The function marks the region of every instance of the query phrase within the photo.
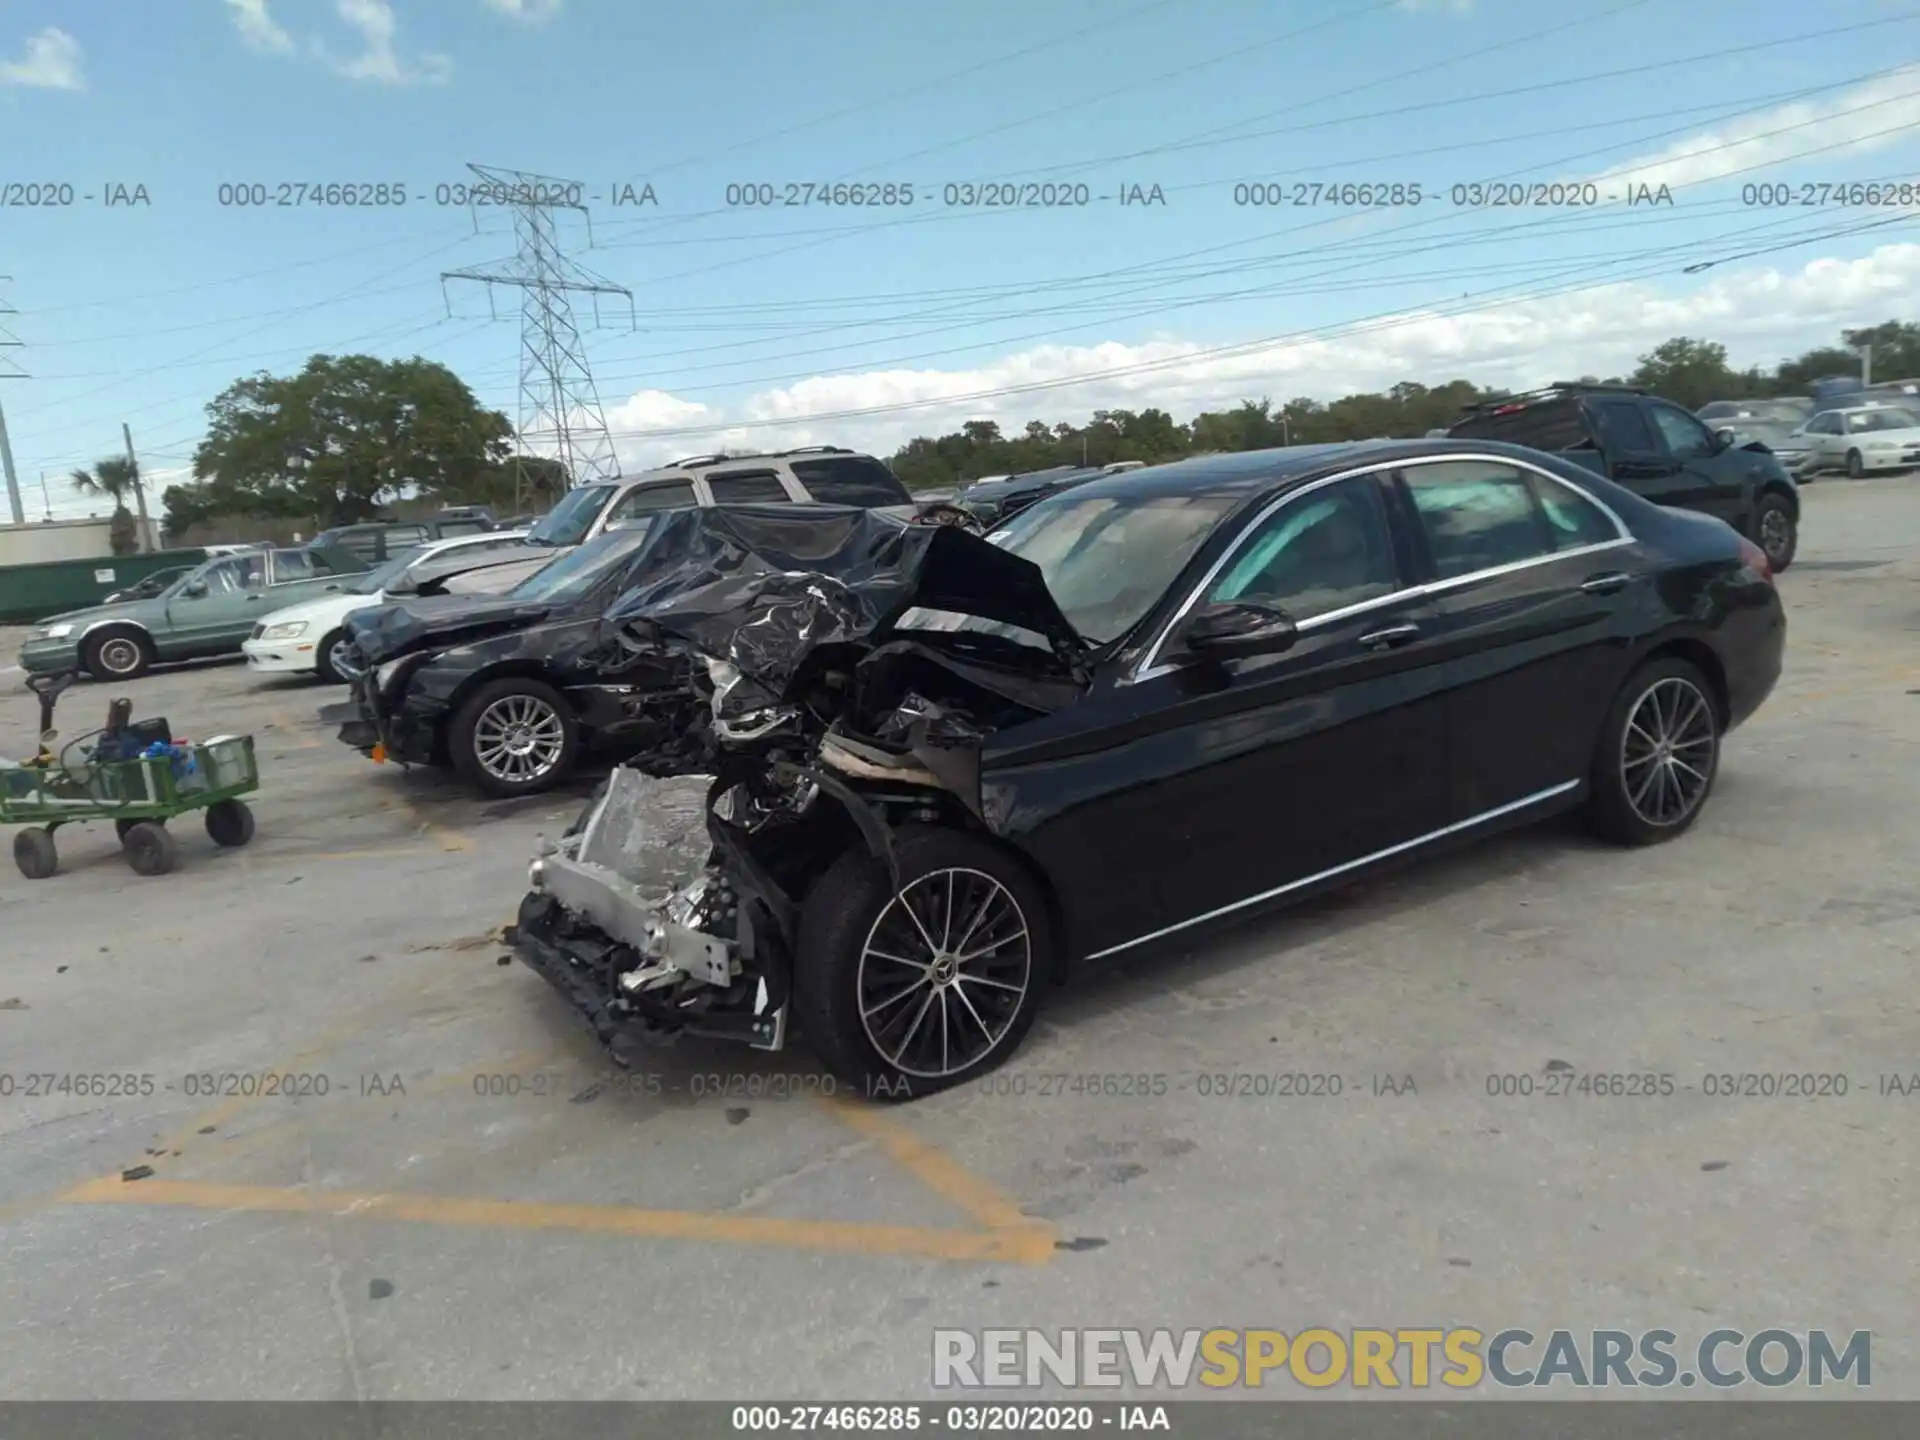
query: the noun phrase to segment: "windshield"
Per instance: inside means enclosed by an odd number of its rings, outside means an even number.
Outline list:
[[[425,546],[415,546],[401,552],[384,564],[362,575],[357,576],[349,583],[342,587],[346,593],[361,595],[371,594],[387,589],[397,581],[411,564],[421,556]]]
[[[1920,428],[1920,418],[1906,410],[1888,407],[1848,415],[1848,428],[1853,433]]]
[[[1144,617],[1240,497],[1232,495],[1089,496],[1075,489],[1036,503],[987,538],[1038,566],[1059,609],[1082,638],[1096,647],[1119,639]],[[911,609],[900,623],[907,628],[978,631],[1029,641],[1027,633],[980,618]]]
[[[578,545],[620,487],[613,485],[597,484],[576,488],[562,498],[548,514],[531,527],[526,538],[529,543],[562,546]]]
[[[646,542],[653,526],[649,525],[609,532],[542,568],[507,592],[513,599],[564,602],[583,597],[610,575],[623,567],[634,551]]]

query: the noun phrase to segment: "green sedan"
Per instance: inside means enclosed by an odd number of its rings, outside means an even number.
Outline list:
[[[34,626],[20,653],[20,666],[29,673],[51,673],[82,667],[99,680],[127,680],[145,673],[154,663],[236,654],[261,618],[273,611],[339,588],[341,577],[363,572],[369,567],[343,547],[260,549],[211,559],[187,572],[155,596],[99,605],[51,617]]]

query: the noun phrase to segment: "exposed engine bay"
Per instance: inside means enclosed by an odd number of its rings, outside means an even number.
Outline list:
[[[1073,704],[1085,691],[1087,649],[1056,606],[1037,568],[959,526],[907,524],[874,511],[736,508],[677,511],[650,546],[662,562],[606,614],[632,653],[684,658],[699,703],[683,706],[687,724],[616,768],[568,833],[532,860],[529,891],[508,937],[519,955],[584,1013],[619,1061],[633,1044],[686,1034],[729,1038],[772,1051],[785,1046],[801,915],[814,882],[849,848],[862,847],[895,878],[892,836],[903,822],[992,830],[981,801],[981,753],[991,736]],[[700,873],[663,886],[646,812],[657,777],[711,775],[704,816],[711,851]]]

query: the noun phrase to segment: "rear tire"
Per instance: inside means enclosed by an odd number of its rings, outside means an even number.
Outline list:
[[[1865,474],[1864,460],[1861,452],[1856,449],[1848,452],[1845,464],[1846,472],[1849,478],[1858,479],[1864,478]]]
[[[29,880],[50,878],[56,871],[58,864],[57,851],[52,833],[41,827],[26,827],[16,833],[13,845],[14,859],[22,875]]]
[[[493,798],[509,798],[547,791],[571,774],[578,749],[578,725],[568,701],[551,686],[537,680],[513,677],[481,685],[458,710],[446,729],[448,750],[454,769],[473,786]]]
[[[209,836],[219,847],[234,848],[246,845],[254,835],[254,817],[249,807],[238,799],[230,798],[215,802],[206,809],[204,823]]]
[[[1644,846],[1668,841],[1689,829],[1704,807],[1717,775],[1722,722],[1710,684],[1694,665],[1672,657],[1655,661],[1636,671],[1616,697],[1597,744],[1588,814],[1593,830],[1603,838],[1623,846]]]
[[[90,638],[84,648],[83,665],[95,679],[104,682],[131,680],[145,674],[151,667],[153,660],[152,646],[148,638],[136,630],[120,628],[101,632]]]
[[[177,862],[177,844],[166,827],[148,820],[131,826],[122,842],[128,863],[135,872],[143,876],[163,875],[173,870]]]
[[[1766,552],[1772,572],[1780,573],[1790,566],[1797,550],[1797,526],[1791,504],[1781,495],[1767,491],[1757,499],[1754,521],[1754,540]]]
[[[962,832],[919,825],[895,835],[902,894],[893,894],[884,865],[862,847],[844,853],[814,886],[803,907],[795,958],[794,1008],[800,1031],[834,1075],[870,1099],[905,1100],[947,1089],[996,1068],[1016,1050],[1038,1012],[1041,988],[1053,972],[1054,944],[1045,897],[1023,865],[998,846]]]

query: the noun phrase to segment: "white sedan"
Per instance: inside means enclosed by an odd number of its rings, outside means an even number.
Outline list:
[[[373,570],[348,579],[339,589],[267,614],[242,646],[249,670],[267,674],[313,674],[330,683],[341,683],[351,677],[344,623],[348,614],[380,604],[391,597],[414,593],[425,583],[458,574],[463,591],[486,590],[497,572],[503,590],[526,573],[523,562],[529,558],[524,529],[448,537],[409,549]],[[533,556],[535,564],[551,557]]]
[[[1812,449],[1809,468],[1842,469],[1851,477],[1920,467],[1920,416],[1905,408],[1875,404],[1821,412],[1810,419],[1800,433]]]

